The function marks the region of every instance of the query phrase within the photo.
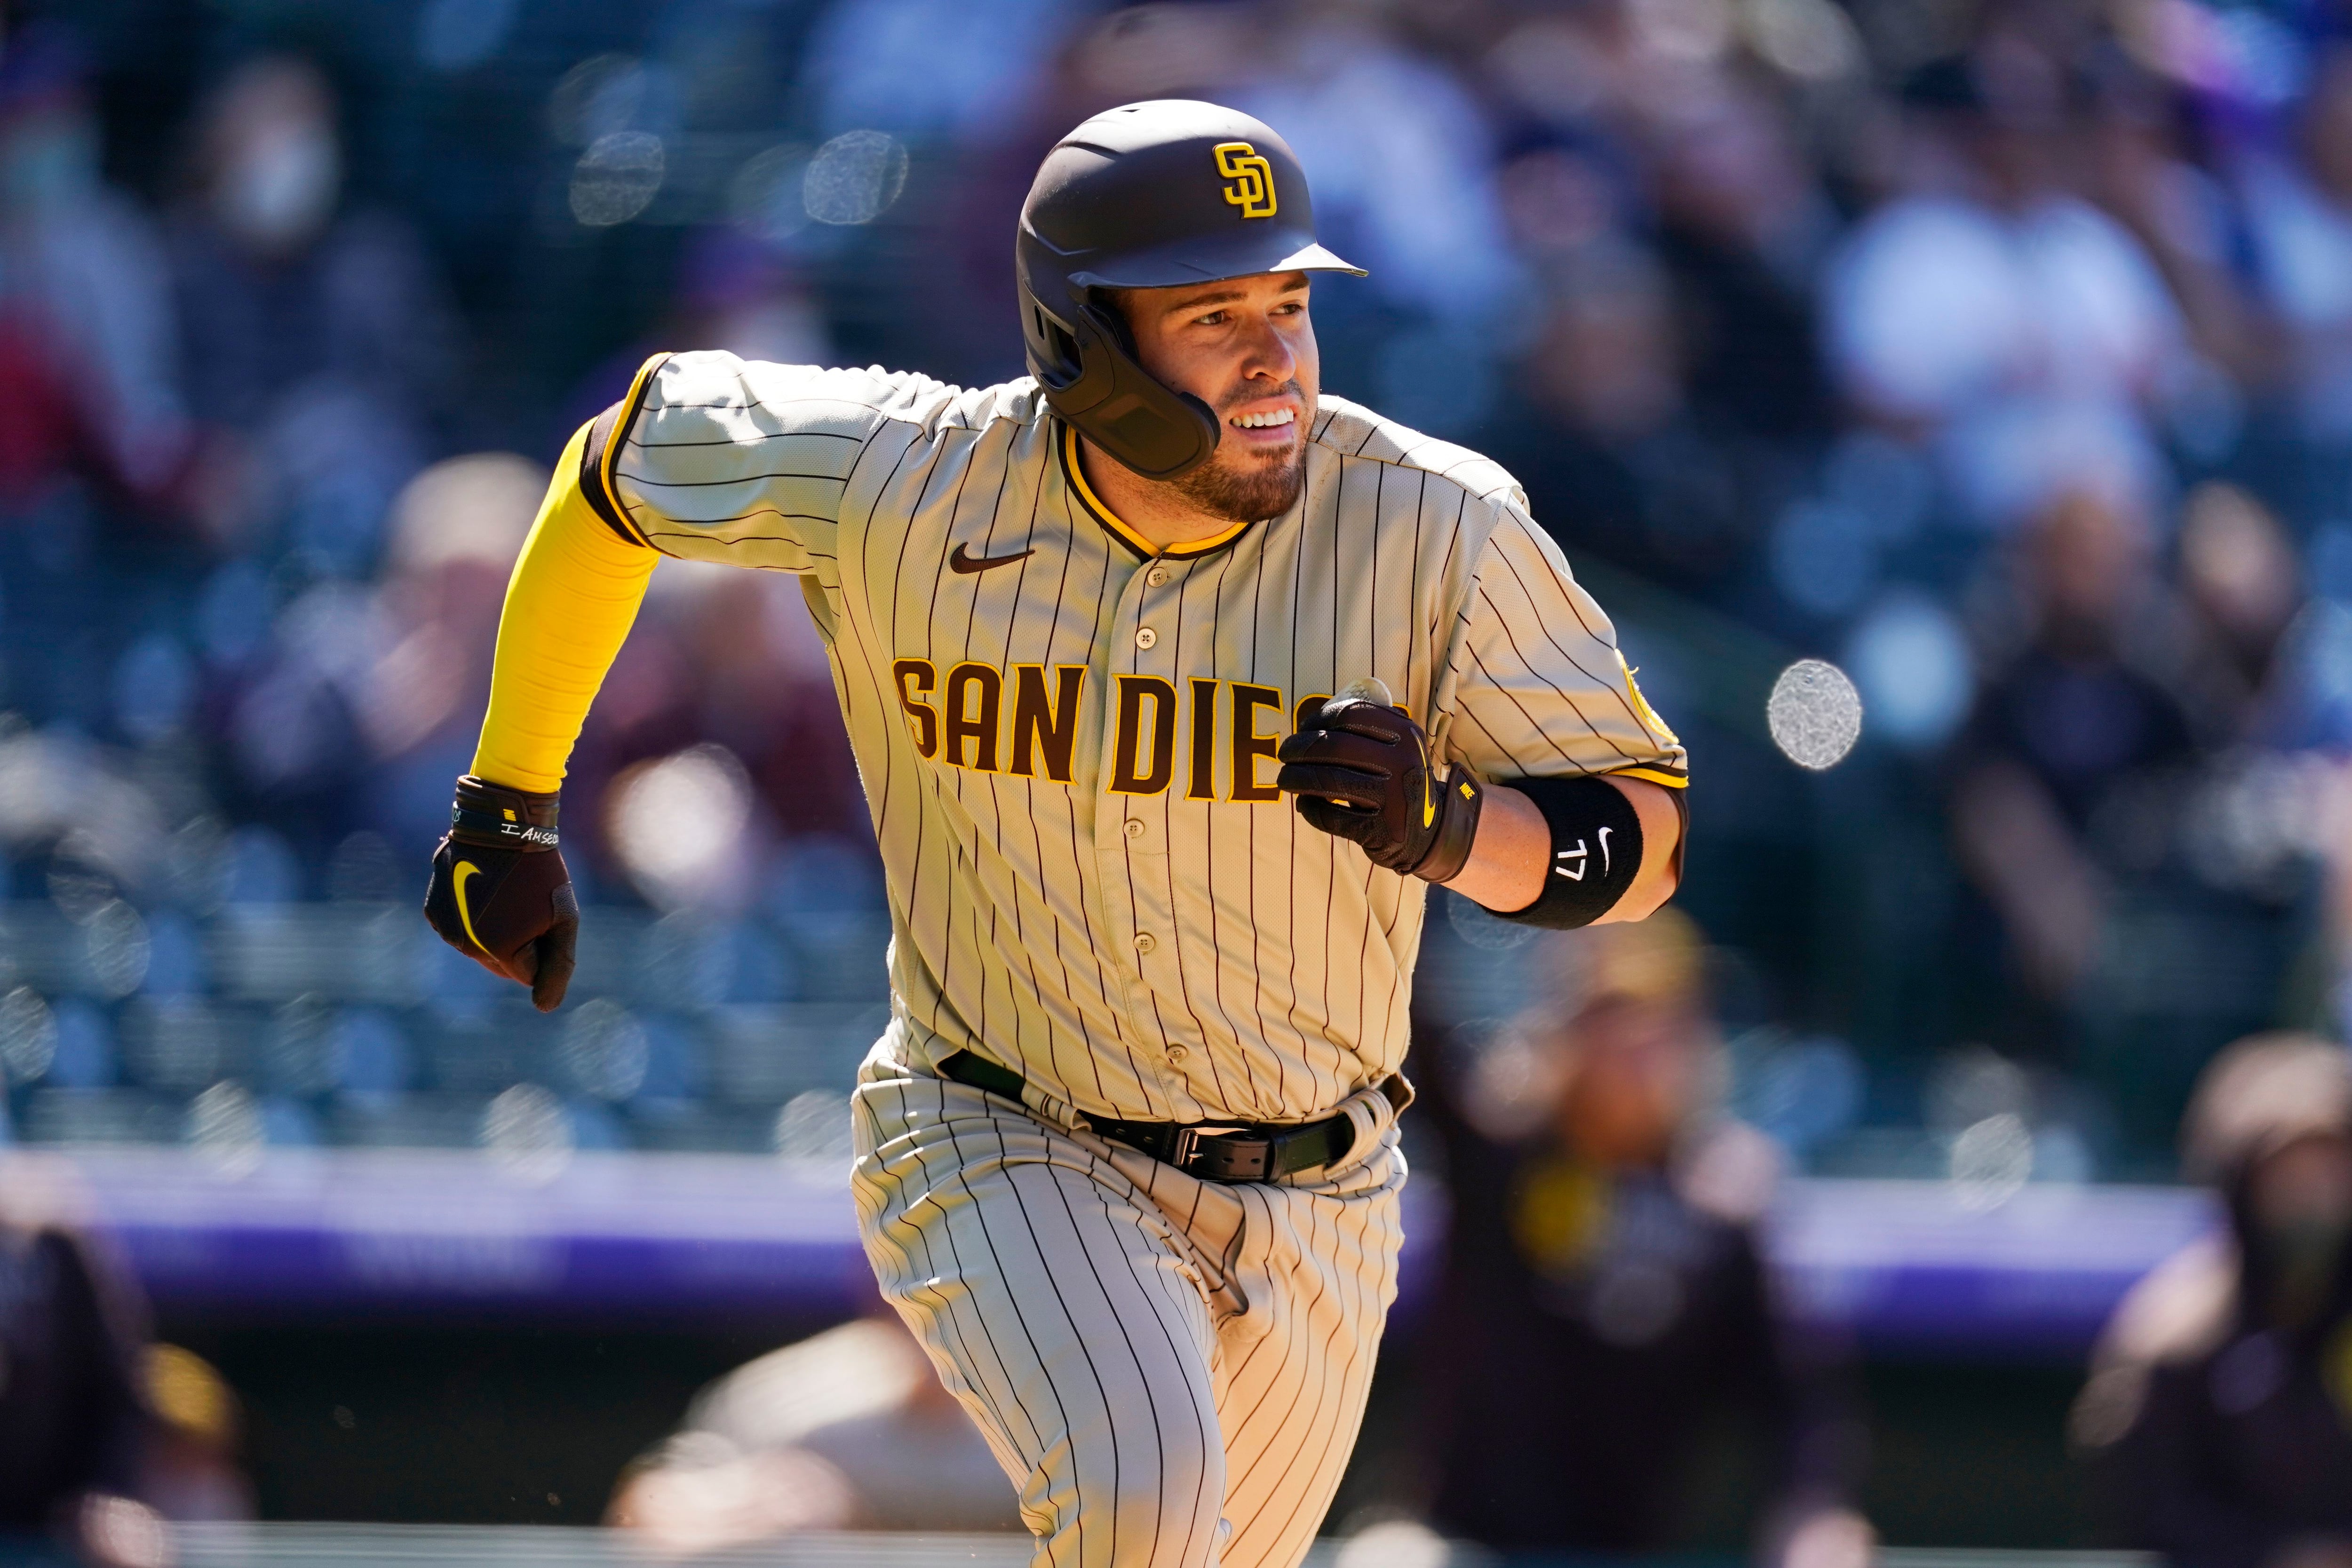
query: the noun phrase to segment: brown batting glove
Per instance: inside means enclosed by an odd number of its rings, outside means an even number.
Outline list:
[[[436,848],[424,908],[427,921],[443,939],[499,976],[531,987],[533,1005],[545,1013],[560,1005],[575,966],[574,951],[579,924],[577,898],[558,847],[556,795],[513,791],[467,774],[457,781],[450,832]]]
[[[1441,883],[1458,874],[1470,854],[1483,802],[1480,787],[1465,769],[1441,778],[1430,757],[1426,734],[1402,710],[1361,697],[1343,696],[1324,702],[1312,724],[1289,737],[1280,746],[1277,787],[1297,796],[1297,810],[1309,824],[1328,833],[1357,842],[1375,864]]]

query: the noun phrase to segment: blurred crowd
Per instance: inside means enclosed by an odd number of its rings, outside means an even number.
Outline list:
[[[656,347],[721,347],[788,361],[877,360],[972,383],[1020,374],[1009,226],[1037,155],[1067,124],[1118,100],[1189,93],[1236,103],[1284,132],[1312,172],[1322,228],[1372,277],[1328,284],[1316,301],[1328,388],[1500,458],[1620,624],[1648,689],[1698,758],[1687,910],[1747,967],[1733,1013],[1806,1049],[1734,1051],[1738,1069],[1840,1079],[1846,1114],[1771,1131],[1816,1169],[1885,1165],[1885,1125],[1927,1125],[1955,1064],[1998,1062],[2056,1173],[2161,1173],[2189,1082],[2223,1042],[2265,1026],[2342,1029],[2352,890],[2343,779],[2352,740],[2352,13],[2319,0],[1320,0],[1317,3],[873,0],[468,5],[448,0],[287,16],[137,0],[50,7],[19,1],[0,26],[0,838],[16,910],[61,916],[91,951],[62,981],[18,961],[19,1005],[92,1047],[49,1088],[142,1087],[126,1006],[225,993],[207,934],[240,909],[405,903],[478,722],[502,581],[559,444]],[[791,1002],[796,921],[877,909],[868,837],[819,645],[791,581],[668,566],[589,724],[565,795],[587,897],[724,924],[745,956],[715,995]],[[1773,749],[1761,690],[1801,653],[1849,670],[1866,712],[1861,749],[1817,776]],[[37,1026],[6,1068],[16,1121],[55,1061]],[[648,833],[689,803],[701,836]]]
[[[434,1041],[501,1005],[421,952],[404,980],[352,980],[334,943],[409,901],[479,721],[502,582],[560,443],[656,347],[892,363],[972,383],[1021,373],[1010,270],[1012,215],[1042,149],[1089,111],[1141,96],[1214,96],[1273,123],[1306,161],[1326,237],[1372,271],[1318,293],[1328,388],[1500,458],[1621,626],[1647,689],[1697,758],[1687,910],[1738,971],[1724,999],[1741,1101],[1799,1163],[1824,1171],[1932,1167],[1951,1106],[2017,1116],[2046,1175],[2166,1173],[2189,1084],[2224,1042],[2266,1026],[2343,1031],[2352,908],[2352,11],[2321,0],[1219,0],[1128,5],[1103,0],[418,4],[312,9],[13,2],[0,16],[0,829],[10,897],[0,1060],[18,1137],[194,1128],[194,1096],[231,1079],[271,1139],[335,1137],[365,1096],[503,1087],[440,1081]],[[565,793],[586,897],[729,934],[694,998],[616,992],[614,1037],[657,1066],[554,1089],[625,1107],[619,1141],[641,1141],[636,1098],[703,1093],[712,1007],[824,994],[827,931],[879,908],[868,837],[820,647],[792,580],[669,565],[595,710]],[[1774,750],[1761,692],[1801,653],[1849,670],[1865,710],[1862,746],[1818,775]],[[221,934],[313,902],[362,921],[280,921],[311,978],[270,990]],[[333,1042],[321,1069],[283,1073],[237,1042],[310,1031]]]
[[[1790,1568],[1865,1562],[1864,1429],[1845,1350],[1785,1320],[1759,1258],[1755,1221],[1782,1173],[1952,1175],[1990,1153],[2006,1181],[2190,1175],[2225,1192],[2231,1232],[2152,1278],[2109,1329],[2073,1433],[2116,1534],[2202,1564],[2352,1562],[2352,4],[2324,0],[437,0],[327,6],[5,0],[0,28],[0,1141],[190,1140],[234,1172],[261,1143],[472,1142],[835,1152],[840,1089],[880,999],[878,878],[823,651],[793,580],[667,563],[581,740],[564,804],[588,918],[580,1006],[542,1021],[430,940],[410,909],[480,719],[503,583],[562,441],[659,348],[910,368],[971,384],[1020,374],[1011,224],[1041,153],[1087,113],[1148,96],[1213,97],[1272,123],[1308,168],[1323,237],[1372,275],[1318,284],[1327,389],[1503,461],[1600,600],[1696,761],[1685,913],[1538,944],[1441,898],[1420,994],[1415,1167],[1459,1195],[1447,1271],[1414,1357],[1413,1443],[1368,1532],[1438,1529],[1515,1551],[1634,1549],[1706,1534],[1693,1479],[1727,1419],[1751,1435],[1747,1540]],[[740,1370],[623,1478],[611,1515],[679,1552],[813,1525],[1005,1523],[988,1459],[893,1326],[863,1321]],[[156,1518],[235,1516],[234,1403],[201,1364],[147,1349],[128,1291],[71,1224],[0,1215],[0,1366],[71,1365],[79,1384],[0,1380],[0,1439],[71,1459],[0,1498],[0,1528],[61,1521],[92,1555],[136,1562]],[[1764,691],[1801,655],[1833,660],[1861,690],[1862,743],[1819,773],[1775,746]],[[1529,1428],[1526,1401],[1592,1416]]]

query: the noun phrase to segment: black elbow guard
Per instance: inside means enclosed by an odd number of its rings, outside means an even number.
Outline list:
[[[1499,919],[1548,929],[1571,929],[1590,924],[1612,909],[1635,879],[1643,860],[1643,838],[1640,818],[1630,799],[1602,776],[1520,778],[1499,782],[1526,794],[1544,816],[1550,834],[1550,858],[1542,892],[1531,905],[1515,911],[1496,911]]]

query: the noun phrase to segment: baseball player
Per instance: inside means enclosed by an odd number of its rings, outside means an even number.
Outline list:
[[[1315,242],[1304,174],[1267,126],[1210,103],[1157,100],[1096,116],[1049,153],[1021,213],[1016,247],[1030,378],[971,391],[907,374],[760,364],[719,353],[661,354],[570,444],[509,587],[485,731],[435,860],[425,912],[442,936],[553,1008],[569,981],[578,915],[558,846],[557,789],[583,718],[662,556],[796,573],[830,659],[878,838],[892,913],[892,1014],[854,1093],[856,1205],[876,1276],[1013,1479],[1042,1565],[1290,1568],[1311,1542],[1354,1441],[1396,1272],[1409,982],[1430,881],[1444,883],[1508,919],[1553,928],[1646,915],[1679,877],[1685,752],[1643,700],[1598,609],[1496,465],[1319,392],[1309,277],[1358,270]]]

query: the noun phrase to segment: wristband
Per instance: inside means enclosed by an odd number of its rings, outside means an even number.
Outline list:
[[[1496,912],[1501,920],[1548,929],[1571,929],[1588,925],[1612,909],[1635,879],[1642,862],[1643,840],[1640,818],[1631,801],[1603,776],[1591,775],[1567,778],[1522,778],[1507,781],[1534,802],[1550,830],[1550,851],[1542,893],[1524,910]]]
[[[1445,883],[1460,873],[1473,850],[1483,806],[1483,790],[1465,766],[1456,764],[1446,780],[1433,787],[1444,803],[1435,837],[1421,860],[1411,868],[1411,873],[1434,883]]]
[[[457,843],[532,852],[553,850],[559,847],[558,796],[511,790],[469,774],[458,778],[451,816],[450,837]]]

